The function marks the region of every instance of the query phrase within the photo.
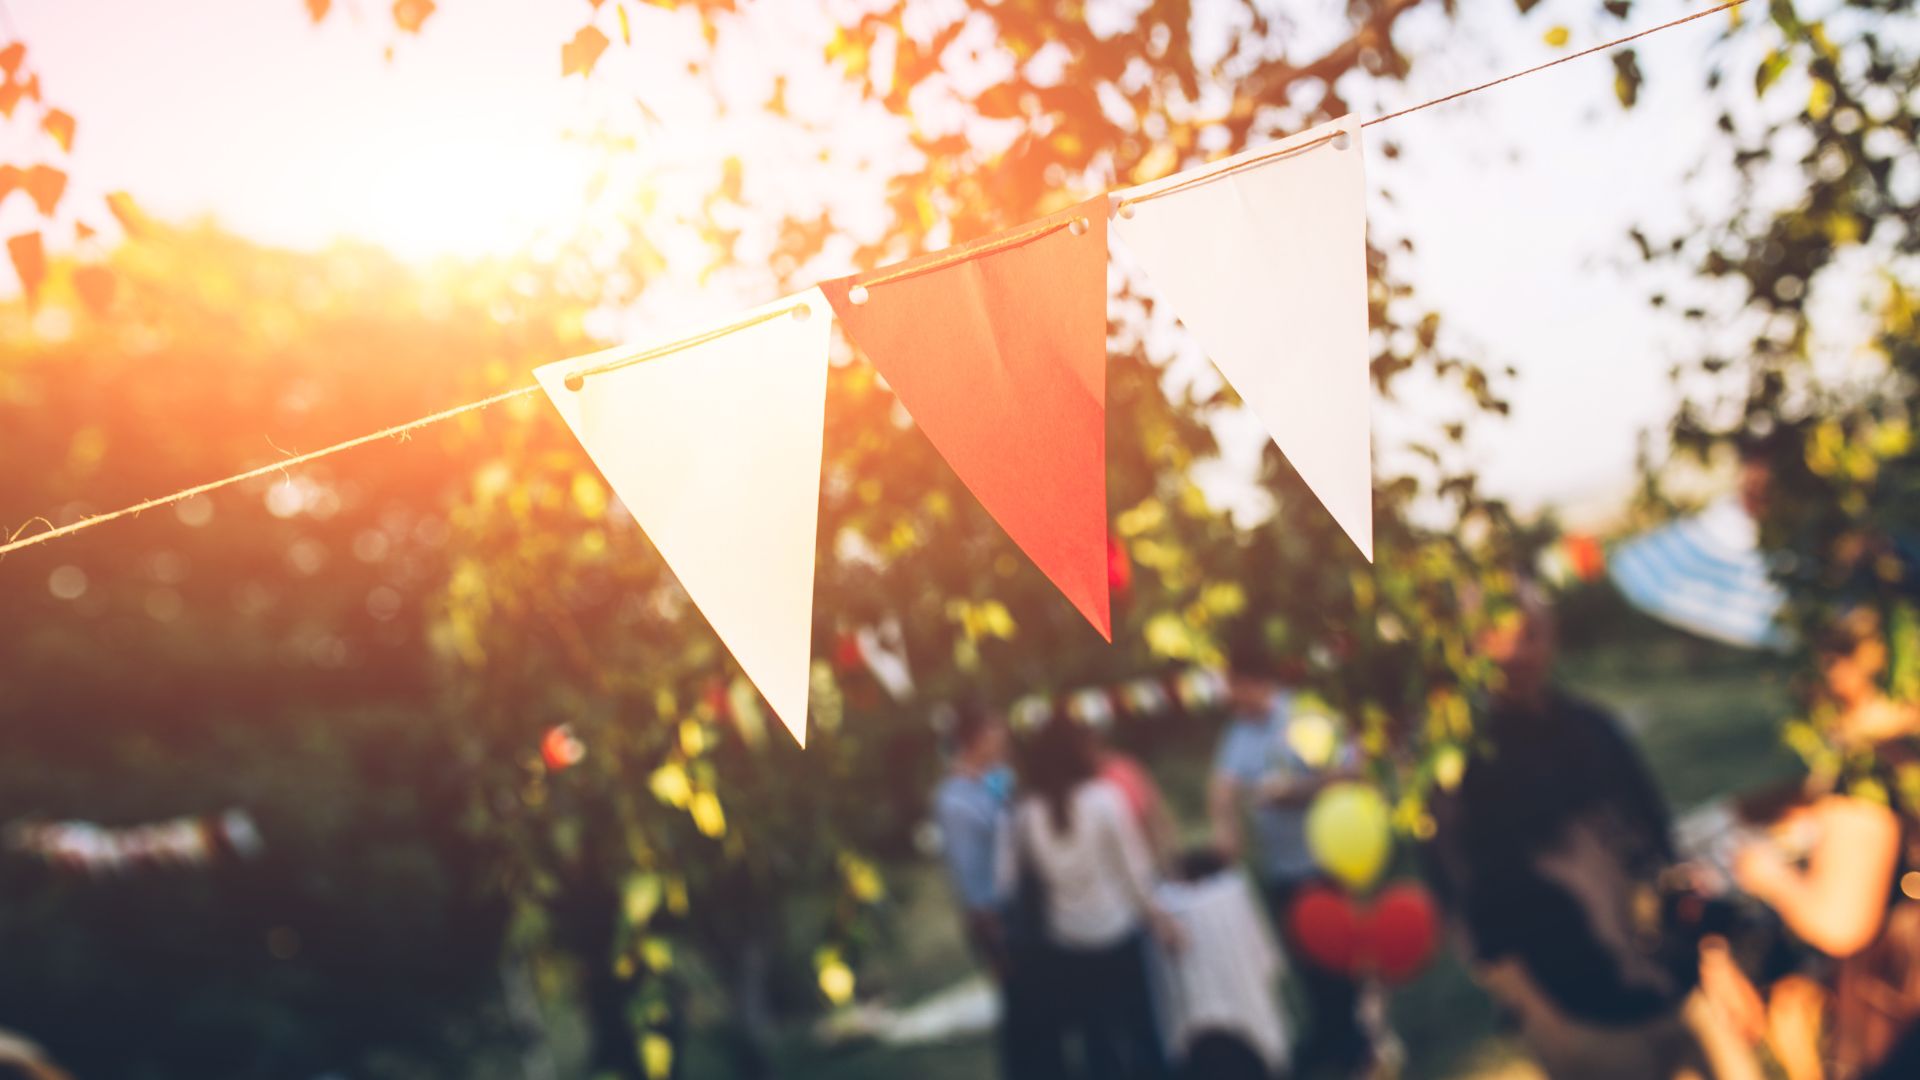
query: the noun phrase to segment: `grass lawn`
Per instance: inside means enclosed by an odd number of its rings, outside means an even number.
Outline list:
[[[1624,632],[1609,635],[1615,643],[1569,651],[1561,670],[1565,685],[1616,710],[1635,734],[1677,813],[1710,798],[1791,776],[1795,762],[1778,744],[1778,724],[1791,707],[1778,662],[1697,641],[1643,620],[1623,616]],[[1393,1009],[1396,1027],[1408,1047],[1410,1078],[1532,1076],[1514,1043],[1499,1033],[1495,1012],[1450,956],[1441,958],[1421,979],[1397,992]],[[910,1004],[972,972],[937,868],[925,865],[904,868],[892,948],[862,974],[863,984],[879,987],[893,1004]],[[900,1077],[916,1080],[970,1080],[994,1075],[987,1040],[975,1038],[907,1049],[879,1047],[828,1049],[797,1042],[785,1073],[800,1080],[859,1080]],[[1191,828],[1198,825],[1209,740],[1197,737],[1155,757],[1151,762],[1176,810]]]

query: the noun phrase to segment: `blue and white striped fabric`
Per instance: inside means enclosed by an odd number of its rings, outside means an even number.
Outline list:
[[[1758,547],[1756,524],[1735,499],[1724,499],[1698,513],[1617,545],[1608,561],[1612,581],[1635,607],[1665,622],[1698,635],[1741,647],[1773,649],[1785,648],[1789,638],[1776,620],[1786,597],[1768,575],[1766,563]]]

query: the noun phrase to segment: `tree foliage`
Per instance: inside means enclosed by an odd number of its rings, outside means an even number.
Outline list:
[[[1664,241],[1634,234],[1647,260],[1695,274],[1688,288],[1654,297],[1700,328],[1701,357],[1674,372],[1685,397],[1671,424],[1672,449],[1685,460],[1723,461],[1742,445],[1768,463],[1773,480],[1763,516],[1763,539],[1791,601],[1786,616],[1811,670],[1810,648],[1840,614],[1863,603],[1878,608],[1892,649],[1886,676],[1898,697],[1920,700],[1920,453],[1913,440],[1920,398],[1920,341],[1915,322],[1920,242],[1920,154],[1915,153],[1920,60],[1912,41],[1920,20],[1910,2],[1865,0],[1823,6],[1775,0],[1762,18],[1729,29],[1726,56],[1708,73],[1709,86],[1751,87],[1751,107],[1729,108],[1718,119],[1739,183],[1739,199],[1706,215],[1700,228]],[[1818,757],[1822,741],[1813,729],[1797,724],[1789,730],[1797,746]]]
[[[489,831],[516,836],[511,885],[559,933],[572,933],[587,976],[639,1029],[673,1026],[666,940],[684,942],[730,988],[743,1074],[762,1070],[769,1018],[845,992],[884,891],[869,870],[900,851],[937,764],[928,706],[951,695],[1046,692],[1148,672],[1173,661],[1217,661],[1224,636],[1249,626],[1344,711],[1401,800],[1398,822],[1411,833],[1428,829],[1422,795],[1471,747],[1472,701],[1490,674],[1470,646],[1522,558],[1505,509],[1451,462],[1466,419],[1506,410],[1493,375],[1441,348],[1438,315],[1419,308],[1381,241],[1370,251],[1375,385],[1389,397],[1415,373],[1452,393],[1460,422],[1437,426],[1417,473],[1380,479],[1376,565],[1368,567],[1276,452],[1265,466],[1273,513],[1251,526],[1209,503],[1192,470],[1215,451],[1206,419],[1233,396],[1180,379],[1147,296],[1125,282],[1113,305],[1108,482],[1116,537],[1138,572],[1109,647],[1101,643],[986,517],[857,356],[843,357],[830,381],[815,637],[815,738],[804,756],[766,732],[756,701],[632,524],[613,512],[580,455],[539,427],[515,433],[481,472],[457,517],[459,557],[438,611],[454,709],[493,736]],[[805,155],[765,159],[742,148],[720,163],[699,231],[715,262],[770,288],[794,286],[848,261],[865,266],[1028,219],[1109,184],[1150,178],[1346,112],[1348,95],[1407,70],[1392,29],[1414,3],[1352,4],[1341,36],[1313,57],[1290,55],[1291,28],[1255,5],[1218,5],[1225,46],[1193,41],[1189,6],[1159,2],[1102,23],[1024,4],[882,5],[846,19],[818,57],[786,57],[772,101],[747,105],[782,118],[796,138],[829,142],[832,120],[785,100],[777,87],[817,78],[816,64],[857,90],[861,113],[899,133],[900,152],[887,157],[885,226],[848,249],[833,207],[769,222],[751,198]],[[901,619],[921,697],[901,707],[886,700],[857,667],[835,663],[833,642],[885,615]],[[540,726],[564,721],[589,745],[586,764],[555,777],[520,763]],[[766,11],[694,4],[716,57]],[[615,1027],[597,1062],[632,1072],[635,1039]],[[770,273],[752,269],[751,250],[771,252]],[[646,281],[636,258],[621,279]]]

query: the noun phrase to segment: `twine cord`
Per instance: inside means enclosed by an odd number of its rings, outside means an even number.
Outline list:
[[[367,444],[398,436],[539,391],[540,386],[533,383],[358,437],[106,513],[89,516],[58,527],[38,515],[5,537],[0,556],[274,473],[278,473]],[[1363,122],[1362,129],[1449,102],[1741,6],[1748,0],[1729,1],[1568,55]],[[911,278],[1021,245],[1079,224],[1078,219],[1062,219],[858,282],[857,287],[871,287]],[[585,377],[668,355],[780,317],[811,311],[804,303],[755,316],[695,337],[606,362],[567,377],[568,388],[579,390]],[[1339,137],[1337,133],[1303,145],[1279,150],[1139,197],[1121,200],[1119,208],[1221,178],[1244,169],[1316,148]],[[24,533],[36,523],[47,525],[47,530],[24,537]]]
[[[712,342],[737,332],[790,316],[805,318],[811,315],[811,307],[804,302],[743,319],[688,338],[645,350],[637,354],[616,358],[567,375],[564,383],[569,390],[578,391],[583,389],[585,378],[639,364]]]
[[[249,480],[277,473],[366,444],[397,436],[464,414],[477,411],[537,391],[538,385],[530,385],[501,393],[311,452],[294,456],[217,480],[191,487],[114,511],[91,516],[23,538],[19,535],[35,521],[45,522],[46,518],[36,518],[16,530],[0,548],[0,556],[116,520],[180,502],[190,498]]]
[[[1715,7],[1690,14],[1511,74],[1365,121],[1361,126],[1368,127],[1402,117],[1473,94],[1579,59],[1610,50],[1654,34],[1740,7],[1748,0],[1730,0]]]
[[[858,280],[857,285],[869,288],[921,276],[964,262],[1021,246],[1079,224],[1079,219],[1064,219],[1043,224],[1005,237],[931,257],[925,262]]]
[[[1209,172],[1204,172],[1164,187],[1117,200],[1115,209],[1126,216],[1130,207],[1220,180],[1235,174],[1275,161],[1300,155],[1327,144],[1346,139],[1346,132],[1334,132],[1298,145],[1278,148]]]

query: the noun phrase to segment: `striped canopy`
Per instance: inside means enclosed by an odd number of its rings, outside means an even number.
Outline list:
[[[1769,577],[1753,520],[1736,500],[1729,498],[1713,503],[1701,512],[1616,545],[1608,564],[1613,582],[1635,607],[1665,622],[1701,636],[1745,648],[1782,649],[1788,644],[1787,635],[1776,619],[1786,597]]]

